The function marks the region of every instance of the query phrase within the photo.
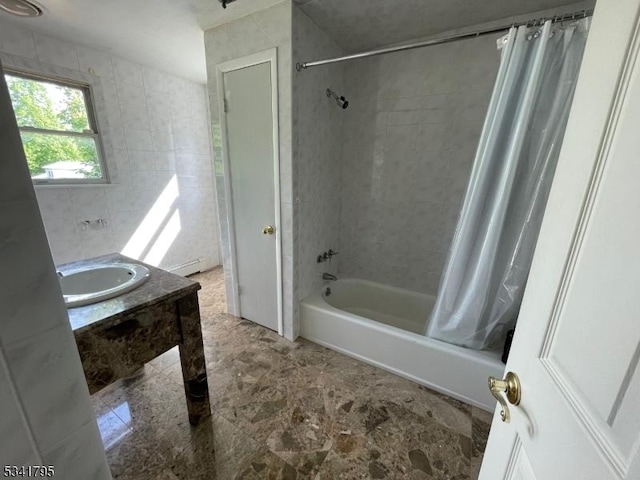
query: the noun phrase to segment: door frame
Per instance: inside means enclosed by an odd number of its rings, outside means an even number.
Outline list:
[[[233,204],[230,162],[225,105],[224,84],[224,74],[232,71],[270,62],[273,136],[274,196],[274,202],[276,245],[277,308],[278,318],[278,335],[284,336],[283,305],[282,258],[281,216],[280,175],[278,101],[277,48],[272,48],[267,50],[224,62],[216,65],[217,93],[221,124],[221,132],[223,163],[225,172],[224,183],[226,202],[225,208],[227,217],[231,257],[231,267],[233,280],[235,284],[233,289],[235,300],[239,314],[241,315],[237,263],[235,221]]]

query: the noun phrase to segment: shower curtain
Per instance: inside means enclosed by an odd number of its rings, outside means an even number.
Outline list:
[[[584,19],[565,26],[554,25],[550,21],[541,26],[512,28],[498,43],[502,50],[500,66],[459,219],[440,284],[437,300],[425,332],[428,336],[451,343],[475,349],[501,348],[508,331],[515,325],[530,267],[567,120],[586,39],[590,20]]]

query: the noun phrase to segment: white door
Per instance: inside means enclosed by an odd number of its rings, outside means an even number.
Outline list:
[[[517,406],[510,405],[511,423],[503,423],[496,413],[479,479],[578,480],[640,479],[640,311],[640,107],[639,16],[640,0],[598,0],[567,131],[506,370],[515,372],[521,380],[521,403]]]
[[[264,62],[227,71],[222,73],[226,132],[227,160],[229,165],[235,252],[235,262],[240,316],[277,331],[279,323],[278,281],[279,235],[277,235],[278,219],[276,208],[276,160],[274,129],[272,74],[272,62]]]

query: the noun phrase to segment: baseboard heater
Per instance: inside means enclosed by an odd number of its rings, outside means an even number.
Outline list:
[[[182,269],[183,268],[192,266],[197,264],[201,262],[201,258],[199,258],[184,263],[179,265],[173,266],[166,269],[167,271],[171,272]]]

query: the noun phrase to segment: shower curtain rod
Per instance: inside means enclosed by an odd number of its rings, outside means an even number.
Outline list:
[[[542,18],[516,23],[511,23],[498,27],[493,27],[482,30],[439,38],[413,43],[389,47],[337,57],[327,59],[308,62],[298,62],[296,65],[297,72],[312,67],[319,66],[391,53],[458,41],[503,32],[513,27],[541,24],[551,19],[553,23],[572,20],[589,17],[593,15],[593,8],[575,13],[546,18]]]

